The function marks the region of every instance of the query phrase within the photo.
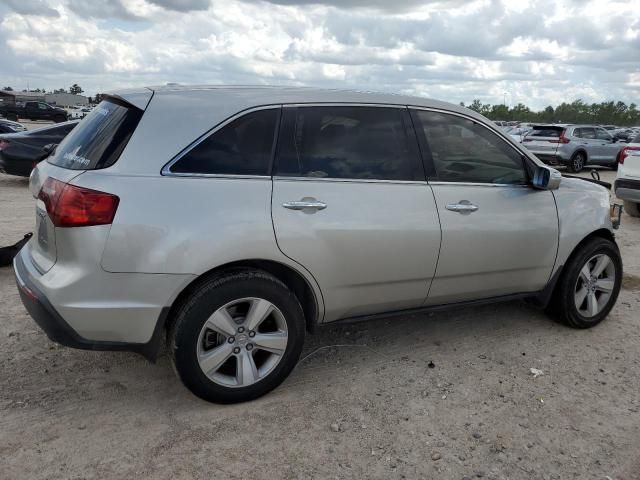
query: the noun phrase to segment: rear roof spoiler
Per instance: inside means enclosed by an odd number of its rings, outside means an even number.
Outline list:
[[[125,89],[107,93],[104,95],[127,103],[144,111],[148,105],[154,93],[154,91],[148,88],[137,88],[133,89]]]

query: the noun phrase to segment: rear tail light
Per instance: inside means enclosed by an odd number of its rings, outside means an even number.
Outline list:
[[[1,151],[6,148],[9,144],[9,141],[2,139],[0,139],[0,151]]]
[[[119,201],[118,197],[111,194],[70,185],[50,177],[43,184],[38,196],[45,204],[47,212],[53,223],[56,227],[77,227],[112,224]]]
[[[560,136],[557,140],[549,140],[549,143],[553,143],[566,144],[570,143],[570,139],[566,137],[565,136],[566,130],[567,129],[563,130]]]
[[[619,159],[618,157],[619,164],[624,164],[625,158],[629,155],[630,155],[629,151],[640,151],[640,147],[632,146],[627,146],[622,149],[619,154]]]

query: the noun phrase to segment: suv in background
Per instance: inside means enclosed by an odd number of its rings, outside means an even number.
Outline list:
[[[619,153],[623,145],[604,128],[590,125],[548,124],[544,125],[534,125],[532,130],[523,140],[523,145],[545,163],[552,165],[562,165],[568,167],[571,172],[580,172],[587,165],[600,165],[617,169]]]
[[[36,199],[36,233],[13,261],[22,303],[51,339],[68,346],[96,350],[131,350],[155,359],[165,338],[177,373],[188,389],[206,400],[227,403],[254,399],[281,384],[297,363],[306,333],[330,322],[427,311],[450,306],[529,298],[572,327],[587,328],[600,323],[614,306],[621,285],[622,265],[609,213],[609,192],[603,187],[581,179],[563,178],[477,113],[449,103],[398,95],[282,87],[164,87],[122,91],[107,96],[60,144],[53,155],[38,165],[30,178],[30,189]]]

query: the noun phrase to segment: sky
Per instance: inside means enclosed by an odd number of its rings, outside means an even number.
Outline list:
[[[589,103],[615,99],[640,104],[640,0],[368,0],[0,0],[0,87],[56,89],[77,83],[90,95],[120,88],[167,84],[258,84],[301,85],[401,93],[469,104],[475,98],[485,103],[514,105],[521,102],[535,109],[581,98]]]

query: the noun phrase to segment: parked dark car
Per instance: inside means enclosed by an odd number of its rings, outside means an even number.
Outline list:
[[[52,106],[44,102],[38,101],[28,101],[30,102],[18,103],[14,105],[0,106],[0,114],[10,120],[16,121],[20,118],[32,120],[50,120],[58,123],[63,122],[68,120],[68,113],[64,109]]]
[[[15,133],[17,132],[26,131],[26,127],[21,124],[17,122],[11,121],[10,120],[0,119],[0,134],[7,133]]]
[[[28,131],[0,135],[0,172],[12,175],[29,176],[32,170],[38,163],[49,155],[52,146],[60,143],[64,138],[80,121],[75,120]]]

